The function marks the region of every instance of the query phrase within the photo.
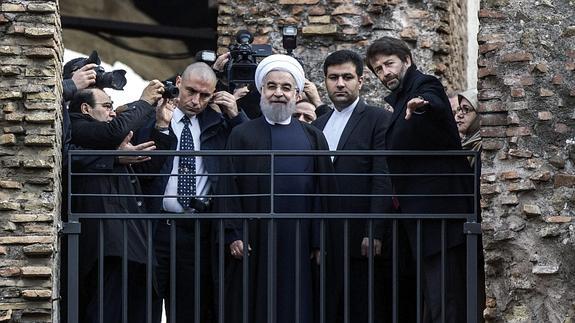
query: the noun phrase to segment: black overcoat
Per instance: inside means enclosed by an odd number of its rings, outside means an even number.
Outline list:
[[[448,100],[442,85],[437,78],[420,72],[413,64],[407,71],[400,88],[384,98],[394,109],[385,138],[387,150],[461,150],[460,140]],[[401,194],[451,194],[470,193],[473,189],[471,178],[467,176],[427,176],[392,176],[392,183],[399,202],[402,213],[469,213],[472,209],[472,199],[465,197],[406,197]],[[464,156],[449,157],[435,156],[400,156],[387,158],[391,174],[409,174],[470,173],[470,169]],[[438,222],[432,223],[425,222],[423,229],[422,251],[425,257],[441,251],[441,226]],[[463,226],[462,221],[447,223],[447,246],[451,247],[464,243]],[[424,108],[413,114],[409,120],[405,120],[407,101],[420,96],[429,102]],[[415,226],[407,228],[411,242],[415,241]]]
[[[249,224],[249,237],[250,245],[257,246],[251,253],[249,259],[249,279],[252,285],[249,295],[250,322],[265,322],[267,303],[266,291],[267,281],[266,272],[259,272],[255,270],[267,262],[268,258],[265,246],[267,242],[267,223],[253,220]],[[231,150],[271,150],[270,128],[263,116],[238,126],[232,131],[228,143],[227,148]],[[242,322],[242,262],[228,257],[226,268],[226,291],[225,296],[226,322]],[[252,175],[246,176],[238,175],[227,179],[222,186],[227,193],[255,194],[270,194],[270,178],[266,175]],[[246,197],[238,199],[220,199],[219,207],[226,212],[262,213],[263,218],[270,210],[270,197]],[[232,172],[243,173],[270,173],[270,159],[266,156],[236,156],[231,158],[228,167]],[[302,123],[304,131],[309,140],[312,150],[328,150],[328,146],[324,136],[318,129],[308,124]],[[241,221],[227,221],[225,242],[229,243],[242,238],[243,231]],[[337,184],[331,176],[315,176],[317,193],[333,193]],[[314,168],[313,173],[333,173],[333,168],[328,156],[313,157]],[[312,225],[307,227],[311,230],[309,250],[320,247],[318,221],[313,221]],[[329,212],[333,203],[326,198],[316,198],[315,209],[318,212]],[[291,319],[285,317],[277,318],[283,322]],[[311,314],[302,312],[302,317]],[[229,250],[226,246],[225,252],[229,255]],[[293,118],[291,122],[301,122]],[[302,255],[307,260],[309,255]],[[309,260],[306,265],[312,265]],[[275,180],[282,180],[279,176]],[[306,290],[312,286],[305,286]]]

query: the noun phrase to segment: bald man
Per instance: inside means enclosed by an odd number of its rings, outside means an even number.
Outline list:
[[[239,112],[233,95],[226,92],[215,92],[217,79],[212,69],[206,63],[193,63],[175,80],[179,93],[175,109],[158,116],[155,121],[155,128],[167,136],[175,136],[177,145],[170,149],[181,151],[188,150],[200,151],[224,149],[228,137],[233,127],[247,120],[245,114]],[[160,298],[165,299],[168,317],[175,316],[178,322],[186,322],[194,319],[194,292],[197,287],[201,289],[201,322],[210,322],[213,315],[211,264],[211,223],[202,220],[200,234],[200,264],[194,264],[194,222],[190,220],[168,221],[159,221],[155,241],[158,262],[156,273]],[[165,163],[161,173],[181,176],[171,176],[155,177],[148,187],[146,194],[163,195],[167,197],[151,199],[150,213],[163,213],[172,218],[185,214],[211,212],[211,199],[205,196],[212,194],[218,187],[218,177],[207,175],[219,172],[220,162],[218,156],[171,156]],[[170,313],[170,283],[170,232],[173,225],[176,226],[177,239],[176,244],[176,313]],[[202,286],[194,286],[194,270],[200,269]],[[160,322],[161,306],[155,305],[155,322]]]
[[[269,322],[268,312],[269,306],[274,306],[276,323],[311,323],[313,318],[312,291],[312,272],[314,264],[310,263],[310,256],[318,256],[319,230],[317,224],[307,220],[300,221],[299,260],[296,251],[296,220],[276,220],[274,226],[275,248],[272,252],[275,275],[268,272],[268,220],[251,220],[249,224],[249,256],[242,240],[243,228],[241,224],[227,227],[226,237],[230,259],[227,267],[228,287],[226,297],[226,322],[242,322],[242,289],[242,259],[247,255],[249,264],[249,292],[248,321],[256,323]],[[296,109],[296,104],[305,82],[304,72],[299,63],[290,56],[276,54],[263,59],[256,70],[255,83],[261,94],[260,106],[263,116],[238,126],[233,130],[227,148],[233,150],[328,150],[327,142],[321,131],[306,123],[301,122],[292,116]],[[327,209],[327,201],[312,195],[328,192],[335,186],[330,176],[311,176],[299,175],[275,177],[273,190],[275,194],[299,194],[295,196],[274,197],[272,210],[270,197],[247,197],[227,203],[229,213],[261,213],[263,217],[270,213],[312,213]],[[274,171],[278,173],[324,173],[333,171],[329,156],[285,156],[274,158]],[[271,194],[270,176],[236,176],[230,183],[230,191],[240,194]],[[271,169],[270,158],[260,156],[235,156],[230,163],[231,171],[239,173],[269,173]],[[269,293],[267,282],[271,274],[275,285],[274,293]],[[298,273],[299,277],[299,307],[296,306],[296,279]]]

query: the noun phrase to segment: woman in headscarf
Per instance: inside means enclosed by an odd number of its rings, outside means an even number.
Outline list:
[[[456,109],[455,118],[458,130],[462,138],[462,148],[468,150],[481,151],[482,143],[480,133],[480,118],[476,110],[478,106],[477,89],[470,89],[463,92],[458,95],[459,107]],[[474,166],[474,157],[468,157],[468,158],[472,167]]]

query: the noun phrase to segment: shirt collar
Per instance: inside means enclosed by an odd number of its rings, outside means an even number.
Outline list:
[[[264,115],[264,117],[267,123],[269,123],[271,125],[279,124],[282,125],[289,125],[291,121],[292,117],[291,116],[285,120],[280,122],[274,122],[270,120]]]
[[[354,102],[340,111],[339,111],[336,109],[334,109],[334,113],[339,114],[347,114],[352,113],[356,106],[359,101],[359,95]]]
[[[172,119],[177,122],[181,122],[182,117],[186,116],[185,115],[179,107],[176,110],[175,108],[173,114]],[[195,114],[194,116],[190,117],[189,116],[190,121],[191,121],[197,117]]]

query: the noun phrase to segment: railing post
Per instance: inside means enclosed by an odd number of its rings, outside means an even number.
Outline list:
[[[79,270],[79,236],[81,232],[81,225],[78,221],[64,222],[63,227],[60,233],[68,236],[68,285],[67,300],[68,322],[80,322],[79,317],[79,276],[78,278]]]

